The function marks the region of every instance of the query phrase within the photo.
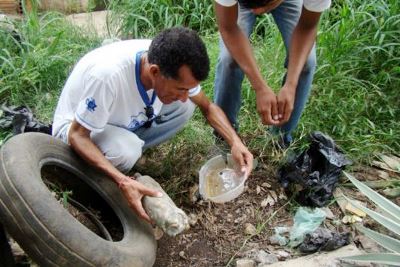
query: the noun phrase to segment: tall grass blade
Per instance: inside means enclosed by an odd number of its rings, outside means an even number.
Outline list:
[[[383,209],[384,210],[395,218],[396,223],[400,224],[400,207],[394,204],[394,203],[377,193],[373,190],[361,182],[359,181],[351,175],[345,172],[344,171],[345,176],[364,194],[379,207]]]
[[[398,235],[400,235],[400,224],[395,221],[384,216],[361,205],[354,201],[345,197],[347,201],[348,201],[354,206],[363,211],[372,218],[385,227]]]
[[[377,232],[364,227],[361,225],[357,225],[356,227],[359,231],[363,233],[368,237],[370,238],[383,247],[393,252],[400,254],[400,241],[386,235],[381,234]]]

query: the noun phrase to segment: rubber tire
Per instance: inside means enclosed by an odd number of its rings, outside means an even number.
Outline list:
[[[25,133],[13,137],[4,144],[0,151],[0,219],[8,232],[21,246],[28,255],[40,266],[135,266],[154,266],[157,245],[150,225],[139,219],[129,207],[124,197],[116,185],[109,178],[93,169],[76,155],[69,146],[51,136],[39,133]],[[58,203],[42,180],[41,175],[41,167],[48,164],[59,166],[71,172],[81,179],[97,192],[112,208],[120,220],[124,231],[124,235],[121,241],[115,242],[105,240],[86,228]]]

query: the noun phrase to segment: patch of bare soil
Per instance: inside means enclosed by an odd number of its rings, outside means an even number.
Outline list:
[[[233,255],[240,256],[241,252],[254,248],[261,248],[267,251],[272,251],[277,248],[270,245],[268,239],[274,226],[291,224],[290,205],[280,208],[288,202],[284,195],[273,171],[264,167],[254,172],[249,179],[244,193],[233,201],[221,205],[203,201],[192,203],[185,201],[176,204],[184,209],[193,220],[191,229],[176,237],[172,238],[165,235],[159,240],[159,246],[157,254],[156,266],[225,266]],[[275,204],[262,207],[261,203],[272,193],[277,198]],[[262,229],[260,234],[252,236],[245,244],[243,243],[253,234],[250,225],[254,226],[253,232]],[[273,217],[270,215],[280,209]]]

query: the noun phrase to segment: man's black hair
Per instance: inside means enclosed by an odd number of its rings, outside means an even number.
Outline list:
[[[244,7],[252,9],[253,8],[257,8],[265,6],[275,0],[238,0],[239,4]]]
[[[203,81],[207,78],[210,68],[210,64],[206,48],[203,42],[197,34],[196,32],[190,29],[182,27],[175,27],[164,30],[155,37],[151,43],[148,53],[148,57],[149,63],[158,65],[162,74],[167,78],[178,79],[178,71],[181,66],[186,65],[189,67],[195,79],[199,81]]]

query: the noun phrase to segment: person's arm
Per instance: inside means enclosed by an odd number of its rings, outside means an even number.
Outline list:
[[[299,77],[315,41],[316,37],[318,24],[321,13],[309,11],[303,7],[303,9],[298,24],[294,30],[290,45],[289,58],[288,71],[286,80],[277,97],[278,101],[278,109],[279,113],[282,118],[281,125],[289,120],[293,108],[298,81]]]
[[[194,103],[198,106],[210,125],[219,133],[230,146],[233,159],[241,166],[241,171],[246,173],[246,178],[250,173],[252,169],[253,161],[253,156],[251,153],[243,143],[232,127],[228,119],[223,111],[215,104],[209,101],[209,100],[202,90],[199,94],[190,98]]]
[[[142,205],[141,200],[145,195],[157,197],[160,197],[160,193],[147,187],[125,175],[113,166],[105,157],[98,147],[94,144],[90,138],[90,131],[74,120],[71,125],[68,136],[68,140],[71,146],[84,160],[110,177],[119,187],[122,191],[132,209],[142,218],[151,223],[151,220],[145,211]]]
[[[242,31],[237,23],[238,13],[238,3],[230,7],[223,6],[215,2],[215,9],[218,26],[223,41],[232,56],[241,68],[248,78],[252,87],[256,91],[257,110],[261,117],[263,123],[268,124],[275,125],[279,123],[278,116],[278,112],[276,98],[275,94],[263,79],[255,59],[248,39]]]

